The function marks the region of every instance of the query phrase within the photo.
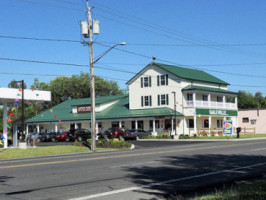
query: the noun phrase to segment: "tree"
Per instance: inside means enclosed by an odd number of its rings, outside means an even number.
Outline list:
[[[39,82],[39,80],[40,79],[36,78],[35,77],[34,82],[31,86],[32,89],[37,90],[43,90],[47,91],[50,90],[50,85],[44,82]]]
[[[56,105],[68,99],[79,98],[83,98],[90,97],[90,77],[88,73],[80,72],[82,73],[78,76],[75,75],[71,77],[59,77],[55,79],[50,82],[50,89],[52,93],[52,105]],[[108,81],[101,78],[97,76],[95,76],[95,91],[96,97],[99,96],[105,96],[123,94],[123,90],[120,89],[116,81]]]
[[[8,84],[8,88],[21,88],[21,83],[15,80],[13,80]],[[24,84],[24,89],[28,88],[27,87],[25,81]]]

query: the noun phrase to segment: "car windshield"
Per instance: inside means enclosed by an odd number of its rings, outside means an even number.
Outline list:
[[[39,133],[35,132],[33,133],[31,134],[33,135],[37,135]]]

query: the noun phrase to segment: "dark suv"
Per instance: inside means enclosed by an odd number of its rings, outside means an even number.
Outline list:
[[[74,138],[78,140],[80,142],[91,138],[91,132],[87,129],[79,129],[77,130],[76,130],[74,134]]]

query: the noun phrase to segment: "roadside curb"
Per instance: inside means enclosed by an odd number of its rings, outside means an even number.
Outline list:
[[[261,140],[266,140],[266,137],[260,137],[256,138],[251,138],[235,139],[176,139],[178,140],[170,139],[138,139],[138,141],[161,141],[176,142],[180,141],[184,142],[182,141],[189,142],[197,142],[195,141],[199,142],[200,141],[209,142],[213,141],[214,142],[231,141],[244,141]]]

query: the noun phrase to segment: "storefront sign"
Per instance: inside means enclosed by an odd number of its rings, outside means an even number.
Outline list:
[[[228,115],[225,110],[209,110],[209,114],[212,115]]]
[[[238,114],[237,110],[230,110],[214,109],[201,109],[197,108],[196,111],[196,115],[200,115],[215,116],[237,116]]]
[[[233,125],[232,120],[228,120],[224,122],[223,133],[225,135],[232,135]]]
[[[77,113],[80,113],[91,112],[91,106],[77,106]]]

